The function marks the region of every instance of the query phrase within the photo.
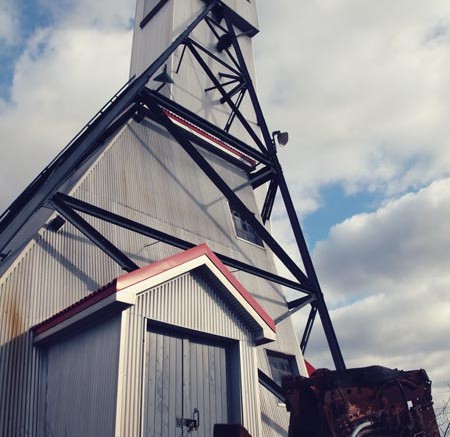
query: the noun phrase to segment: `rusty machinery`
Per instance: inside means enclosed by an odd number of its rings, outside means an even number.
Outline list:
[[[288,377],[283,380],[283,390],[285,394],[287,407],[291,413],[289,437],[359,437],[363,436],[380,437],[439,437],[439,431],[432,406],[431,383],[424,370],[404,371],[394,370],[379,366],[372,366],[339,371],[333,371],[326,369],[318,369],[309,378],[300,376]]]

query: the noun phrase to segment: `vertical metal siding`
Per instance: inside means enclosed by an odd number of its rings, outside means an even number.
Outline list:
[[[234,339],[240,342],[242,388],[253,388],[243,391],[243,420],[245,425],[254,436],[259,435],[258,384],[256,376],[256,365],[254,351],[254,345],[248,339],[252,337],[248,330],[234,315],[227,306],[202,277],[194,274],[186,274],[140,295],[134,308],[126,311],[129,324],[129,331],[125,334],[127,338],[133,338],[137,340],[128,342],[128,349],[125,354],[127,358],[123,362],[123,374],[126,375],[123,388],[125,401],[122,411],[122,423],[121,436],[132,435],[138,435],[140,410],[142,403],[142,393],[140,389],[145,383],[142,379],[144,358],[142,350],[148,319],[157,320],[169,324],[197,331]],[[205,361],[210,355],[205,355]]]
[[[196,243],[206,242],[214,250],[270,270],[274,269],[270,252],[235,239],[227,203],[179,146],[150,123],[131,123],[109,145],[72,192],[73,196]],[[67,222],[58,232],[50,232],[43,227],[4,274],[0,281],[0,397],[9,401],[0,403],[0,435],[7,437],[36,432],[38,369],[41,361],[31,343],[29,328],[61,310],[121,274],[121,269]],[[176,253],[177,249],[91,218],[86,219],[141,266]],[[235,271],[237,276],[274,319],[287,310],[281,290],[272,284]],[[209,304],[199,294],[187,292],[189,297],[183,305],[167,304],[166,298],[153,302],[160,314],[166,310],[172,323],[188,326],[193,323],[197,314],[208,314]],[[217,158],[208,154],[208,159],[231,186],[238,187],[247,180],[244,172]],[[278,327],[279,341],[270,346],[301,357],[289,320]],[[228,332],[227,320],[206,320],[201,329]],[[245,420],[252,422],[248,428],[258,430],[258,424],[254,421],[254,398],[249,394],[249,408],[244,401]],[[239,194],[255,212],[256,208],[251,187],[240,189]],[[280,410],[274,399],[263,404],[264,414],[273,418]],[[138,389],[136,384],[133,392],[127,392],[128,399],[123,403],[137,412]],[[137,429],[133,424],[125,424],[123,436],[136,435]],[[243,372],[248,380],[256,378],[256,366]],[[125,360],[134,360],[139,352],[131,350],[125,354]],[[139,328],[132,325],[130,335],[140,335]],[[189,290],[193,284],[179,284]],[[259,364],[265,369],[264,359]],[[198,311],[185,311],[195,307]]]
[[[130,76],[139,75],[168,47],[171,41],[172,31],[172,10],[173,6],[172,1],[167,2],[154,18],[142,30],[139,25],[144,17],[144,6],[145,0],[138,0],[136,8],[135,29],[133,40],[130,74]]]
[[[256,0],[243,1],[241,0],[224,0],[225,5],[226,4],[241,15],[245,19],[257,28],[258,26],[256,10],[255,4]]]
[[[227,381],[226,354],[225,347],[207,345],[190,341],[190,362],[189,370],[191,386],[197,388],[191,391],[189,400],[190,407],[186,412],[186,416],[190,418],[194,408],[199,408],[201,425],[198,431],[198,437],[210,437],[213,433],[214,424],[219,423],[229,423],[228,412],[227,384],[234,384],[235,381]]]
[[[49,347],[47,357],[47,372],[43,377],[46,382],[45,395],[46,407],[45,430],[40,430],[41,435],[76,437],[82,436],[89,437],[109,437],[114,435],[118,364],[118,352],[120,336],[120,315],[92,326],[88,329]]]
[[[149,339],[146,354],[146,368],[144,386],[146,387],[144,405],[144,435],[150,437],[177,435],[175,417],[183,417],[183,395],[183,340],[179,338],[148,332]]]
[[[272,270],[273,266],[270,254],[244,242],[235,240],[226,202],[179,146],[149,123],[132,124],[116,138],[91,168],[72,194],[82,199],[141,222],[197,243],[207,242],[214,250]],[[0,436],[37,435],[39,370],[41,363],[40,355],[32,345],[29,328],[72,303],[122,273],[112,261],[70,225],[66,224],[58,233],[47,232],[43,227],[0,280],[0,399],[9,401],[0,403]],[[200,1],[173,0],[167,3],[158,14],[134,39],[131,73],[139,73],[151,63],[204,4]],[[187,58],[172,90],[178,102],[182,102],[210,120],[222,126],[227,117],[217,100],[217,94],[203,95],[204,77],[191,69],[192,59]],[[175,249],[95,220],[88,220],[141,265],[172,255]],[[212,304],[205,301],[204,296],[194,293],[185,306],[168,304],[169,298],[162,298],[157,302],[159,314],[166,310],[170,320],[189,326],[196,326],[198,314],[208,314]],[[263,281],[241,274],[240,279],[274,318],[286,310],[283,297],[279,289]],[[286,322],[278,327],[278,341],[270,347],[300,356],[291,324]],[[211,163],[233,187],[246,183],[245,173],[208,154]],[[243,366],[243,380],[253,384],[257,382],[255,359],[251,346],[241,339],[242,362],[254,363]],[[244,419],[255,435],[259,435],[255,395],[244,392]],[[225,1],[256,26],[255,4],[237,0]],[[123,403],[134,412],[139,410],[138,398],[141,392],[138,378],[126,392],[127,400]],[[225,318],[205,321],[202,328],[226,332],[231,329]],[[276,417],[280,410],[273,399],[265,399],[263,394],[262,409],[267,417]],[[250,39],[242,38],[240,42],[253,76],[252,46]],[[213,43],[204,24],[196,30],[194,37],[208,46]],[[248,187],[238,192],[242,199],[256,212],[252,189]],[[131,366],[140,353],[135,345],[122,358]],[[130,335],[142,336],[141,327],[130,313]],[[124,436],[134,435],[138,427],[134,424],[124,424]],[[143,17],[143,0],[138,0],[136,27]],[[245,133],[235,123],[231,132],[245,139]],[[243,101],[242,111],[254,120],[247,102]],[[202,99],[192,100],[192,90],[202,91]],[[262,368],[268,370],[263,349],[259,361]],[[179,297],[174,290],[170,290],[172,302]],[[181,49],[172,57],[175,65]],[[198,307],[199,313],[185,310]],[[272,435],[268,428],[265,435]]]
[[[211,437],[215,423],[228,423],[228,413],[227,380],[227,371],[226,348],[220,345],[206,344],[185,336],[161,332],[155,332],[151,330],[145,335],[148,339],[146,359],[144,406],[144,435],[150,437],[181,435],[183,429],[177,425],[176,418],[192,418],[194,409],[199,409],[200,427],[196,433],[197,437]]]

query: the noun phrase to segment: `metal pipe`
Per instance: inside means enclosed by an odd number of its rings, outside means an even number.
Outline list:
[[[371,421],[366,421],[357,426],[353,431],[351,435],[351,437],[357,437],[361,431],[373,425],[373,422]]]

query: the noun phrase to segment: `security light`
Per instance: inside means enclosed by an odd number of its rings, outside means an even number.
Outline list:
[[[165,65],[164,68],[163,72],[156,76],[153,80],[165,84],[173,84],[174,82],[173,80],[167,72],[167,65]]]
[[[276,138],[279,145],[281,147],[285,146],[288,142],[289,138],[289,136],[288,132],[282,132],[278,130],[279,131],[276,131],[272,132],[272,139],[275,146],[275,138]]]

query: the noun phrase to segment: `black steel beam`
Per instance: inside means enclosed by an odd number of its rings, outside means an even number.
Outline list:
[[[230,114],[228,119],[224,127],[224,131],[229,132],[230,129],[235,119],[236,115],[236,113],[232,111]],[[236,107],[239,109],[244,97],[246,92],[246,88],[243,88],[240,92],[240,93],[236,101]]]
[[[191,44],[201,51],[203,52],[209,57],[213,59],[220,64],[231,71],[236,75],[241,78],[242,78],[242,76],[241,72],[228,64],[220,58],[200,44],[196,41],[191,38],[188,38],[186,42],[187,42],[187,45]]]
[[[316,300],[315,296],[305,296],[305,297],[298,299],[294,301],[288,302],[288,306],[289,310],[274,320],[276,324],[278,324],[287,318],[291,316],[301,309],[307,305],[312,303]]]
[[[157,104],[158,103],[149,101],[150,108],[156,115],[159,111],[159,119],[161,124],[165,126],[168,131],[186,152],[203,171],[223,195],[227,198],[230,203],[253,228],[255,231],[270,248],[279,259],[288,269],[300,283],[309,285],[309,278],[305,275],[274,238],[256,218],[254,213],[250,211],[240,199],[189,140],[182,129],[175,125]]]
[[[181,55],[179,61],[175,70],[175,74],[178,74],[186,51],[186,45],[183,45],[183,47]]]
[[[250,162],[242,161],[239,157],[232,154],[227,153],[225,150],[210,143],[207,140],[196,134],[190,130],[184,130],[186,136],[195,144],[210,152],[215,155],[220,157],[226,161],[240,168],[248,173],[253,167]],[[160,123],[156,118],[154,113],[149,109],[144,106],[139,109],[139,116],[143,118],[147,118],[153,121],[158,124]],[[143,120],[134,118],[139,122]]]
[[[278,181],[281,193],[292,229],[299,249],[308,278],[311,280],[311,284],[316,291],[316,295],[317,301],[315,301],[330,350],[336,370],[345,370],[346,366],[339,345],[325,301],[306,243],[294,206],[293,202],[288,189],[286,181],[276,155],[272,158],[279,169],[278,174]]]
[[[208,16],[205,20],[208,25],[213,33],[216,37],[217,38],[219,38],[220,35],[218,33],[215,29],[214,26],[218,28],[224,32],[228,32],[226,28],[222,26],[214,19]]]
[[[281,401],[281,402],[286,403],[286,399],[283,392],[281,387],[267,375],[260,369],[258,369],[258,377],[259,383],[269,391]]]
[[[94,120],[83,129],[82,133],[72,140],[62,154],[45,169],[6,211],[2,215],[0,221],[0,250],[2,250],[17,233],[34,212],[47,202],[74,170],[80,166],[80,161],[91,153],[96,146],[99,138],[112,123],[132,105],[137,94],[144,88],[148,81],[166,61],[169,57],[207,15],[215,7],[219,4],[219,0],[211,0],[193,21],[172,43],[138,78],[134,80],[112,98],[97,115]]]
[[[235,26],[242,32],[251,37],[255,36],[259,31],[251,23],[246,20],[239,14],[234,10],[223,2],[220,2],[218,7],[212,12],[217,20],[221,20],[226,13],[229,16],[234,26]],[[208,2],[212,0],[202,0],[205,2]]]
[[[220,78],[224,77],[229,78],[233,78],[236,77],[227,73],[225,73],[219,72],[219,76]],[[243,76],[238,77],[241,79],[242,77]]]
[[[230,99],[236,94],[243,90],[243,88],[244,90],[246,85],[243,83],[238,84],[238,85],[228,92],[227,93],[227,97]],[[221,104],[225,103],[226,100],[223,98],[221,98],[220,101]],[[239,108],[239,106],[236,102],[236,107]]]
[[[267,152],[266,146],[262,142],[258,136],[232,100],[228,97],[225,91],[216,77],[194,46],[191,41],[187,41],[188,47],[193,55],[196,59],[207,75],[216,87],[231,109],[231,110],[235,112],[237,117],[240,121],[245,129],[247,131],[258,147],[263,153]]]
[[[259,163],[265,164],[267,166],[272,166],[272,162],[269,157],[254,148],[249,146],[239,139],[230,134],[225,132],[215,125],[171,100],[146,88],[143,93],[144,97],[144,103],[150,97],[158,102],[159,105],[173,112],[194,125],[210,133],[239,151],[249,156]]]
[[[154,7],[144,18],[140,23],[139,25],[141,29],[155,16],[168,0],[159,0],[159,4],[158,2]]]
[[[276,178],[273,178],[270,183],[268,189],[262,209],[261,216],[263,223],[266,223],[267,220],[269,220],[272,212],[278,188],[278,182]]]
[[[239,79],[233,79],[226,82],[220,84],[224,87],[231,84],[238,82],[239,82]],[[207,88],[203,91],[208,92],[218,88],[215,87],[217,86],[214,86]]]
[[[206,21],[212,32],[215,36],[218,42],[219,45],[220,41],[220,38],[224,36],[224,35],[228,35],[228,30],[224,27],[219,24],[214,20],[210,19],[212,18],[207,17],[205,21]],[[236,67],[237,69],[241,69],[238,62],[227,47],[225,47],[224,50],[225,52],[231,60]],[[214,25],[224,32],[222,35],[218,35],[220,34],[215,30],[213,25]]]
[[[290,310],[295,310],[303,307],[311,303],[312,301],[311,299],[315,300],[315,297],[312,298],[307,296],[308,297],[304,297],[287,302],[288,308]]]
[[[56,210],[63,217],[81,232],[98,247],[120,265],[122,269],[128,272],[138,269],[140,267],[135,263],[115,246],[63,201],[61,196],[56,195],[50,200]]]
[[[275,175],[275,173],[273,169],[269,167],[263,167],[263,168],[254,173],[251,173],[250,176],[251,178],[249,182],[251,183],[253,189],[255,189],[267,182],[271,180]]]
[[[225,21],[227,25],[228,31],[232,37],[231,39],[233,47],[237,57],[241,72],[245,78],[247,87],[255,112],[257,120],[257,123],[261,130],[267,148],[271,153],[276,151],[272,138],[267,126],[254,86],[243,55],[234,30],[231,19],[229,14],[225,14]]]
[[[310,337],[317,311],[316,305],[312,303],[311,308],[306,325],[304,331],[300,346],[303,355],[304,353],[305,355],[307,345]]]
[[[269,151],[273,153],[273,158],[277,166],[278,182],[292,228],[304,263],[307,276],[310,278],[317,292],[317,300],[316,304],[336,369],[341,370],[345,370],[345,364],[324,298],[303,235],[284,177],[281,167],[276,156],[276,149],[269,131],[254,87],[236,36],[234,30],[230,17],[225,14],[224,17],[230,35],[232,35],[231,41],[239,63],[241,71],[247,82],[247,89],[249,93],[264,140]],[[264,219],[268,215],[264,213]]]
[[[195,244],[126,218],[67,195],[58,192],[53,198],[59,200],[69,207],[86,214],[131,231],[165,243],[184,250],[194,247]],[[315,293],[310,288],[288,279],[250,265],[219,253],[215,252],[219,259],[225,264],[230,267],[256,276],[289,288],[309,295]]]

